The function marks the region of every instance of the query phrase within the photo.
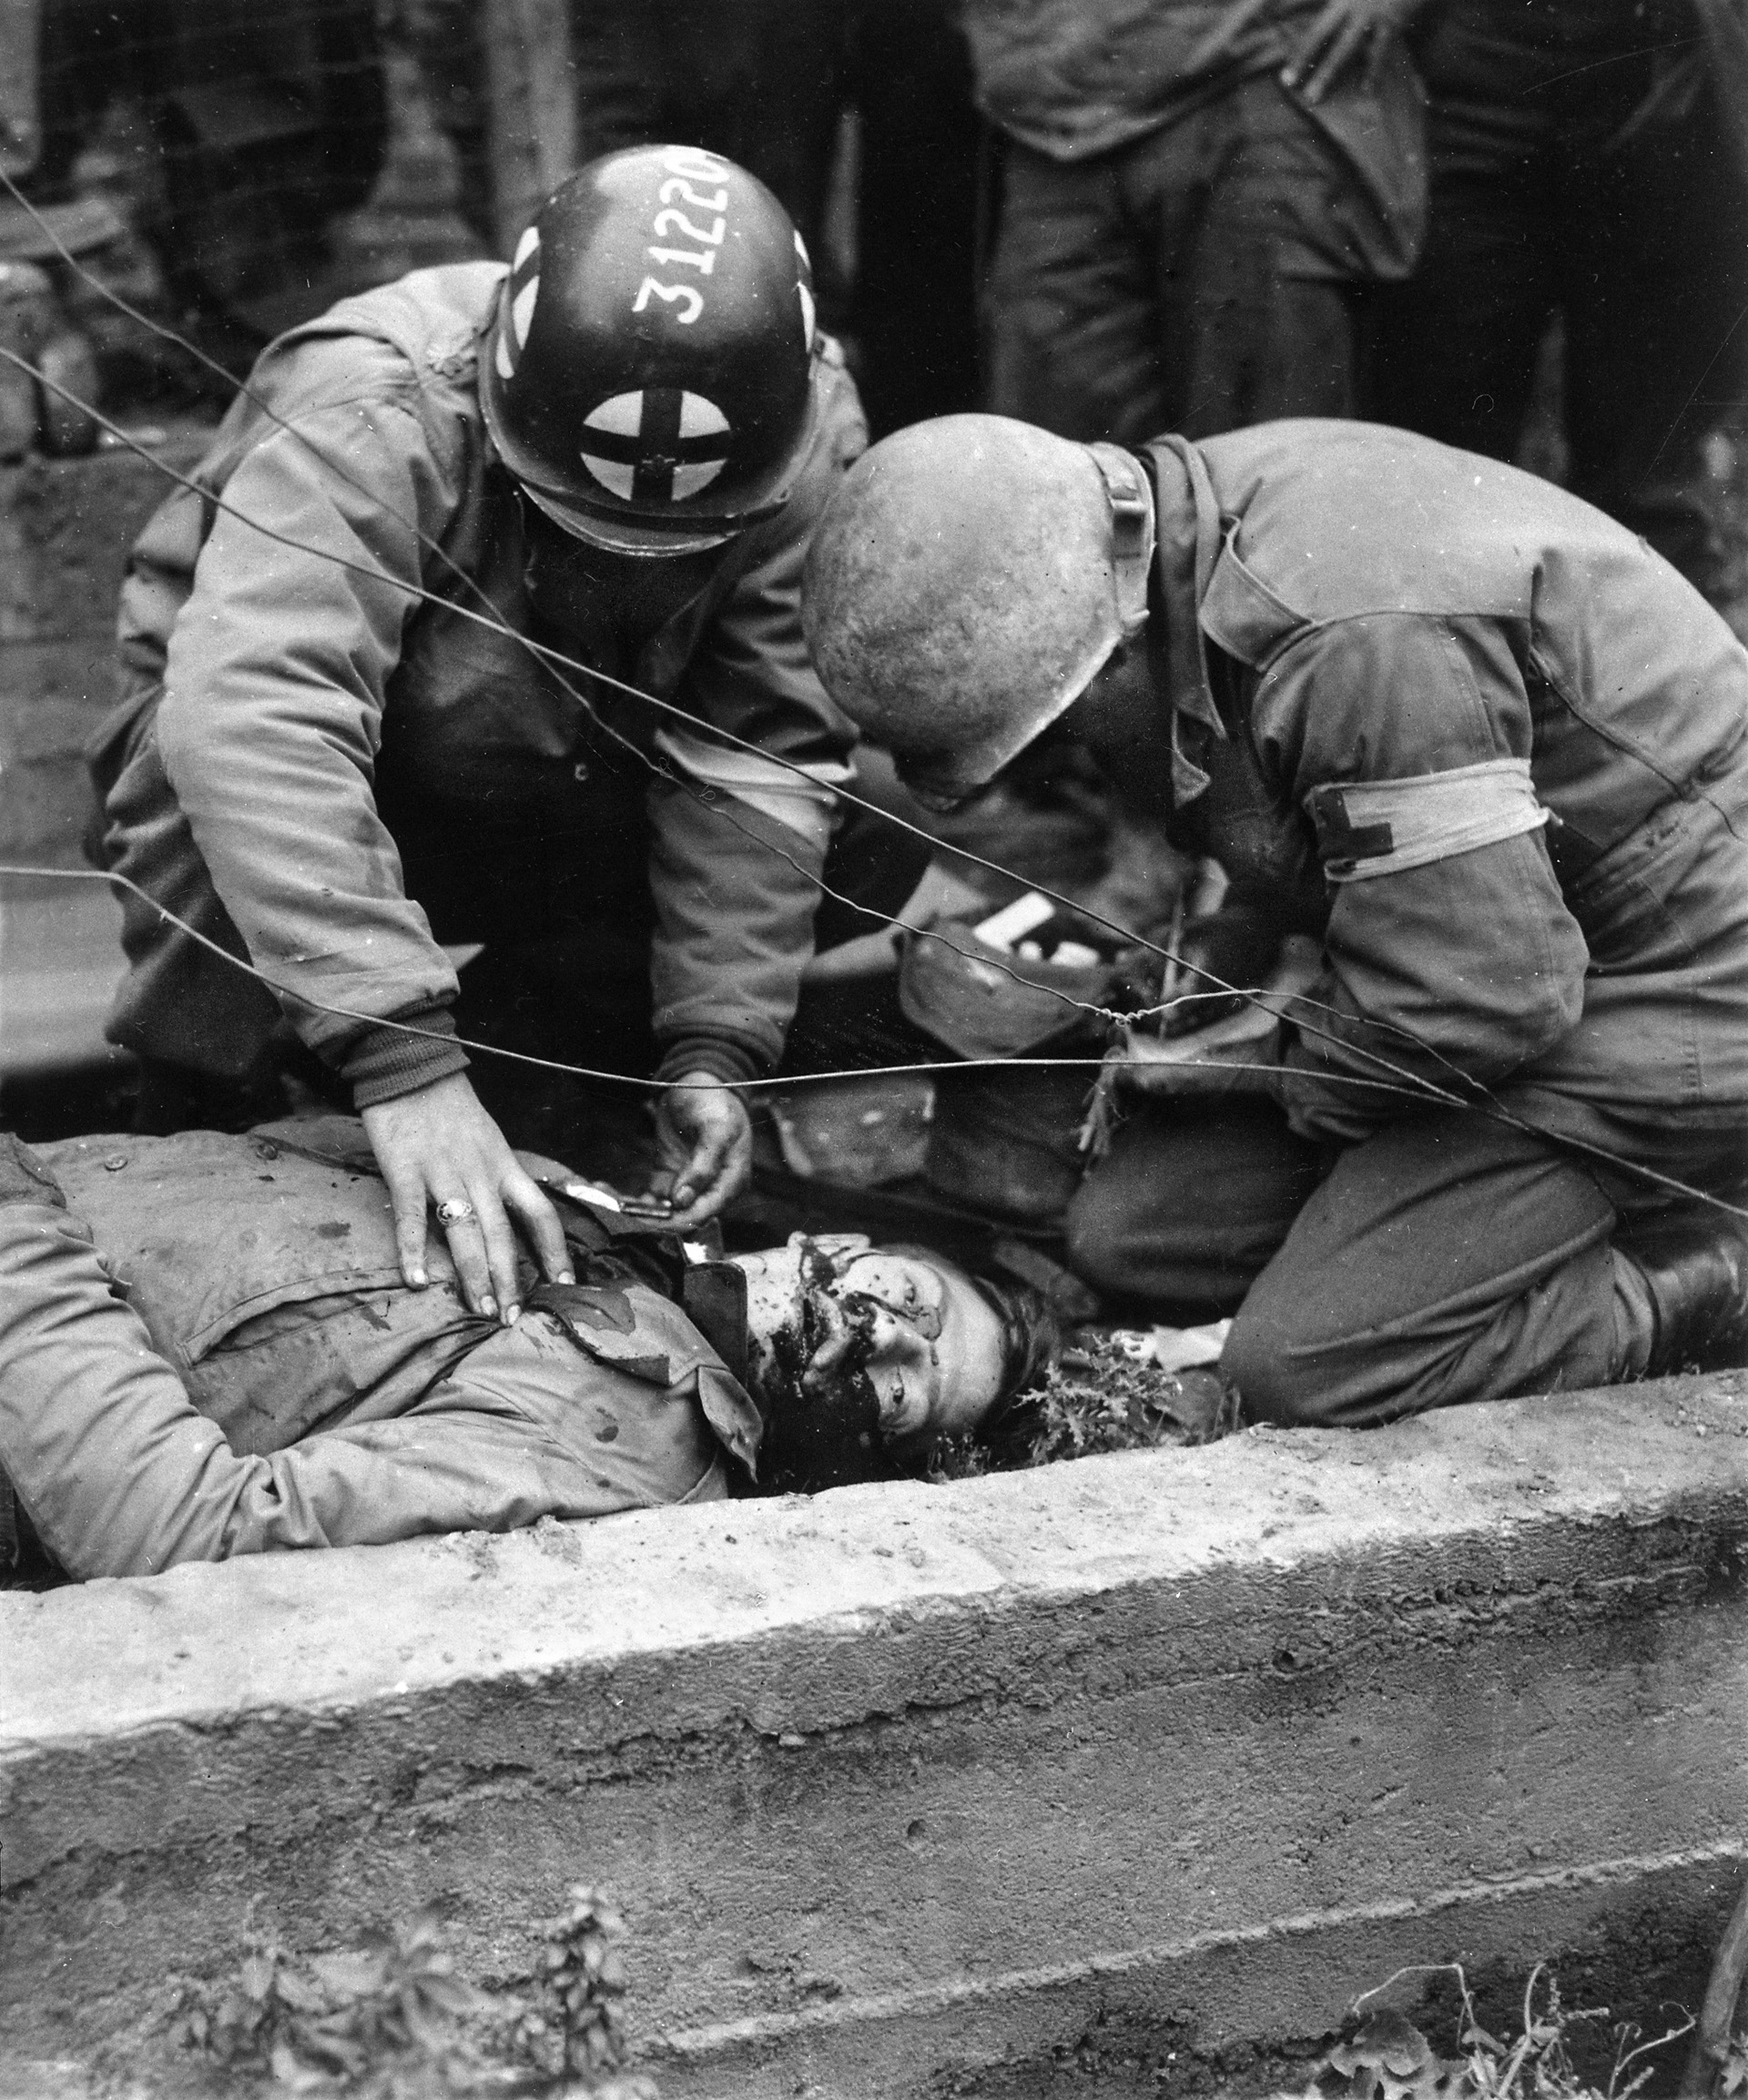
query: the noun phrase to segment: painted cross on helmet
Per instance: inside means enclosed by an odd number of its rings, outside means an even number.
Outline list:
[[[728,421],[713,402],[695,392],[670,387],[653,387],[615,394],[586,415],[582,458],[590,473],[614,494],[627,502],[685,502],[700,492],[721,472],[732,448],[732,434]]]

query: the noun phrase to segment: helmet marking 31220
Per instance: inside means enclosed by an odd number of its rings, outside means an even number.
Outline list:
[[[706,277],[714,273],[717,252],[726,238],[728,189],[724,184],[706,200],[691,188],[689,178],[720,182],[722,170],[713,157],[699,148],[675,148],[664,153],[661,164],[671,171],[670,179],[661,184],[652,229],[657,239],[678,235],[699,244],[694,249],[651,245],[645,251],[652,260],[666,268],[686,266]],[[634,312],[644,312],[654,296],[679,309],[676,318],[681,326],[695,323],[704,310],[704,297],[698,287],[669,285],[645,275],[632,304]],[[699,226],[669,203],[669,192],[677,188],[693,208],[716,213],[708,227]]]
[[[479,366],[481,405],[498,456],[549,521],[575,536],[622,553],[667,553],[716,543],[776,513],[808,457],[822,399],[814,375],[812,287],[805,252],[778,201],[744,169],[697,147],[652,146],[610,154],[579,170],[546,200],[503,276],[489,347]]]

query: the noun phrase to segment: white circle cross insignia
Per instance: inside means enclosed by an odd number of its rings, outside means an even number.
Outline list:
[[[727,420],[712,401],[691,391],[671,388],[650,388],[620,393],[600,403],[584,420],[590,435],[580,456],[595,480],[623,501],[682,503],[708,487],[726,465],[734,435]]]

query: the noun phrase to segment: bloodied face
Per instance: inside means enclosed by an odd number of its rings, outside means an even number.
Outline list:
[[[899,1246],[877,1249],[862,1234],[797,1235],[782,1247],[735,1258],[748,1278],[749,1373],[759,1396],[785,1424],[803,1416],[818,1430],[815,1442],[830,1433],[853,1456],[854,1446],[905,1449],[976,1427],[1003,1395],[1010,1350],[1002,1319],[968,1273],[932,1253]]]

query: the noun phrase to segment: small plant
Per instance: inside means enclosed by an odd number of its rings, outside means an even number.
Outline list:
[[[1276,2095],[1274,2100],[1631,2100],[1653,2075],[1651,2054],[1693,2030],[1691,2018],[1648,2044],[1631,2022],[1614,2025],[1614,2061],[1605,2087],[1586,2083],[1574,2065],[1570,2044],[1575,2029],[1607,2020],[1606,2008],[1566,2009],[1555,1983],[1538,1963],[1526,1984],[1519,2034],[1503,2041],[1480,2025],[1463,1970],[1455,1963],[1404,1969],[1354,2004],[1347,2034],[1319,2064],[1302,2095]],[[1441,2057],[1415,2024],[1392,2007],[1363,2012],[1367,2004],[1408,1975],[1454,1973],[1462,1999],[1455,2056]]]
[[[488,1994],[459,1976],[437,1913],[426,1909],[362,1950],[296,1957],[270,1938],[251,1934],[234,1978],[216,1988],[186,1993],[178,2022],[182,2041],[218,2069],[260,2082],[275,2093],[363,2100],[485,2100],[486,2095],[547,2095],[568,2100],[657,2100],[656,2085],[648,2077],[624,2075],[625,1922],[601,1892],[577,1885],[565,1912],[543,1926],[544,1959],[536,2004]]]
[[[1172,1373],[1133,1354],[1115,1335],[1082,1329],[1034,1387],[1021,1395],[980,1435],[940,1441],[930,1454],[929,1477],[940,1482],[1113,1452],[1191,1446],[1214,1441],[1237,1427],[1237,1402],[1214,1372],[1201,1369]]]
[[[541,2004],[523,2013],[515,2030],[516,2045],[526,2059],[556,2082],[574,2074],[594,2082],[607,2072],[607,2081],[587,2086],[595,2100],[656,2100],[656,2085],[646,2077],[617,2075],[625,2055],[622,2006],[627,1981],[620,1944],[625,1935],[625,1922],[602,1892],[579,1884],[571,1890],[568,1910],[543,1926],[545,1950]]]
[[[227,2068],[269,2072],[276,2085],[293,2094],[344,2091],[390,2100],[427,2091],[462,2091],[482,2063],[457,2024],[491,2009],[494,2002],[457,1974],[436,1912],[425,1909],[364,1949],[299,1959],[269,1939],[253,1939],[233,1982],[214,1997],[200,1996],[184,2012],[184,2039]]]

